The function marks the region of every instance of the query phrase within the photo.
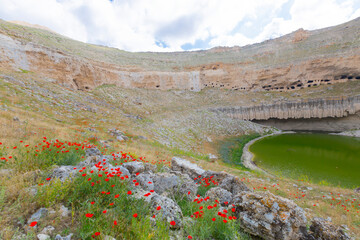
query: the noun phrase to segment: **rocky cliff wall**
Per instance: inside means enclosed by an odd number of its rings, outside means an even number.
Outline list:
[[[225,114],[231,117],[246,120],[257,120],[280,119],[301,119],[324,118],[329,118],[327,117],[335,118],[346,117],[350,115],[353,115],[360,111],[360,94],[354,97],[326,99],[314,99],[299,101],[285,102],[263,105],[247,106],[231,107],[213,108],[209,110],[221,114]]]
[[[100,47],[74,41],[52,33],[42,32],[38,37],[27,29],[17,30],[15,24],[8,28],[0,21],[0,69],[25,70],[30,71],[70,88],[82,90],[93,89],[104,84],[114,84],[121,87],[132,88],[161,89],[161,90],[180,89],[199,91],[204,88],[220,88],[241,91],[291,91],[299,89],[350,81],[360,81],[360,65],[359,18],[353,22],[324,30],[310,31],[300,30],[280,38],[244,47],[236,47],[223,49],[219,48],[206,51],[174,53],[125,53],[115,49],[104,49]],[[55,42],[65,42],[61,49]]]

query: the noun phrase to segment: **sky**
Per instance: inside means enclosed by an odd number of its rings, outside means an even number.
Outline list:
[[[218,46],[242,46],[278,37],[289,33],[301,28],[312,30],[340,24],[351,20],[360,17],[360,0],[111,0],[0,0],[0,18],[6,20],[16,20],[45,26],[62,35],[84,42],[113,47],[128,51],[177,51],[207,49]]]

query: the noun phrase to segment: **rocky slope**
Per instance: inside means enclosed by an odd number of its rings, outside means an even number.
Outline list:
[[[350,22],[337,26],[315,31],[306,31],[301,29],[288,35],[261,43],[243,47],[227,48],[219,48],[206,51],[169,53],[131,53],[104,47],[81,43],[44,30],[15,25],[4,21],[0,21],[0,48],[1,58],[0,67],[5,68],[21,69],[35,72],[73,89],[92,89],[103,84],[114,84],[118,86],[130,88],[169,89],[184,89],[198,91],[207,87],[223,88],[244,91],[263,90],[286,91],[317,86],[323,84],[331,84],[340,82],[360,80],[360,71],[358,67],[360,63],[360,17]]]
[[[224,48],[216,48],[205,51],[168,53],[132,53],[110,48],[78,42],[46,30],[19,25],[0,20],[0,71],[9,72],[31,72],[41,78],[75,90],[92,90],[101,85],[110,84],[124,88],[143,88],[147,89],[200,91],[204,89],[230,89],[239,95],[257,91],[284,92],[308,89],[312,91],[322,85],[337,84],[349,82],[359,85],[360,78],[360,17],[350,22],[337,26],[314,31],[299,30],[283,37],[244,47]],[[315,99],[292,102],[285,100],[278,103],[270,102],[264,105],[240,103],[234,107],[231,100],[222,105],[226,107],[210,106],[208,110],[224,113],[232,117],[245,120],[286,119],[353,117],[359,109],[356,87],[347,100],[341,92],[337,93],[334,100]],[[360,127],[358,122],[352,123],[338,130],[346,130]]]

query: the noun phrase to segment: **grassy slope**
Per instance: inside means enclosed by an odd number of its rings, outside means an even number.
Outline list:
[[[268,191],[292,199],[307,211],[308,216],[330,216],[335,224],[346,224],[354,232],[360,236],[360,221],[358,196],[352,191],[324,185],[317,186],[306,180],[296,181],[280,178],[273,178],[222,163],[221,161],[209,162],[206,156],[208,152],[216,153],[216,140],[237,133],[251,132],[251,127],[245,124],[243,128],[238,128],[241,122],[233,122],[223,118],[210,117],[200,112],[210,106],[222,105],[232,101],[245,103],[254,96],[258,102],[277,99],[283,96],[293,98],[286,93],[278,94],[269,93],[234,95],[232,91],[209,90],[199,93],[168,91],[159,96],[158,91],[136,89],[134,90],[121,89],[111,86],[104,86],[91,92],[73,92],[38,78],[29,71],[28,73],[6,73],[14,78],[0,77],[0,141],[8,146],[18,145],[20,140],[30,143],[45,135],[52,138],[70,139],[96,137],[113,140],[110,144],[112,149],[135,153],[139,156],[144,156],[150,160],[170,160],[172,156],[179,155],[188,158],[207,169],[228,171],[240,177],[256,191]],[[3,209],[0,220],[9,235],[17,227],[12,223],[19,220],[24,221],[40,204],[35,201],[25,201],[27,195],[21,195],[26,187],[36,184],[37,180],[24,176],[31,176],[37,170],[33,169],[26,174],[18,173],[5,180],[2,176],[1,187],[7,191],[0,191],[0,205]],[[353,82],[333,85],[331,91],[325,86],[298,92],[307,96],[327,96],[337,92],[352,95],[359,86]],[[126,142],[118,142],[106,132],[110,128],[117,128],[125,132],[131,139]],[[165,146],[153,140],[164,142],[167,138],[175,146]],[[59,221],[57,226],[65,231],[73,230]],[[144,119],[138,120],[127,117],[123,114],[139,115]],[[204,136],[210,136],[215,143],[207,143]],[[139,135],[147,136],[148,140],[138,139]],[[219,98],[219,91],[228,93]],[[18,117],[21,121],[14,121],[12,117]],[[306,190],[310,185],[314,190]],[[234,133],[228,130],[233,127]],[[341,205],[348,206],[345,210]],[[1,169],[7,168],[4,164]],[[160,97],[157,101],[155,97]],[[91,109],[96,109],[94,113]]]

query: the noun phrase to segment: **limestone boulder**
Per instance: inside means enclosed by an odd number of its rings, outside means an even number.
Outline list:
[[[158,216],[162,217],[163,220],[169,223],[174,220],[175,224],[176,225],[170,225],[170,228],[174,229],[178,229],[182,227],[183,225],[182,221],[183,215],[181,210],[177,203],[175,202],[171,199],[167,197],[159,195],[155,195],[151,200],[152,210],[153,208],[153,213],[157,215]],[[159,205],[161,208],[160,210],[156,210]]]
[[[200,176],[202,176],[205,171],[206,170],[204,170],[195,164],[194,164],[187,160],[177,157],[173,157],[171,163],[171,170],[176,171],[178,171],[182,173],[188,174],[192,179],[197,178]]]
[[[246,185],[246,184],[242,182],[242,181],[235,177],[230,175],[226,177],[220,181],[219,186],[220,187],[230,192],[235,195],[243,191],[250,191],[250,190]]]
[[[268,192],[252,193],[254,192],[241,192],[233,197],[233,203],[235,206],[237,216],[239,220],[240,226],[243,230],[251,234],[265,239],[274,240],[285,240],[306,239],[307,234],[306,227],[307,222],[304,210],[298,206],[292,201],[272,194]]]
[[[134,161],[132,162],[127,162],[123,164],[122,163],[122,167],[126,168],[131,174],[141,173],[145,171],[145,167],[143,163],[142,162],[138,162]]]
[[[231,203],[232,201],[233,194],[230,192],[222,188],[218,187],[213,187],[215,188],[212,188],[206,192],[206,197],[208,197],[212,200],[218,200],[222,206],[225,206]]]
[[[317,239],[336,240],[345,240],[350,239],[350,236],[346,233],[344,228],[340,226],[336,226],[331,223],[331,222],[326,220],[322,218],[314,218],[310,227],[311,235],[312,235],[314,239],[319,240]]]
[[[64,181],[72,176],[76,175],[77,171],[76,170],[75,171],[73,166],[61,166],[59,167],[54,169],[52,175],[51,173],[51,178],[58,178],[62,181]]]
[[[87,157],[90,156],[100,156],[102,155],[99,149],[95,147],[91,148],[89,148],[85,150],[85,153]]]
[[[176,195],[184,197],[186,197],[190,200],[192,200],[195,196],[197,192],[198,187],[195,183],[187,174],[183,174],[179,172],[170,172],[172,173],[164,172],[166,173],[161,173],[153,174],[152,177],[154,185],[154,190],[159,194],[167,193],[173,196]]]

